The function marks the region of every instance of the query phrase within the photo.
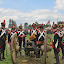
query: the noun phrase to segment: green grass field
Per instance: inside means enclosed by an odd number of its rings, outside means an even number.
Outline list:
[[[7,58],[2,61],[0,61],[0,64],[12,64],[10,53],[9,47],[7,46],[6,45],[5,54],[5,58]]]
[[[44,55],[37,61],[36,62],[36,58],[32,57],[28,57],[22,56],[24,57],[19,57],[19,61],[20,62],[16,64],[22,64],[20,61],[26,59],[28,60],[28,64],[44,64]],[[5,54],[5,58],[7,58],[2,61],[0,61],[0,64],[12,64],[10,52],[10,50],[8,46],[6,46]],[[53,49],[52,51],[47,53],[48,58],[47,59],[47,64],[54,64],[55,60],[54,58],[54,54]],[[60,64],[63,64],[64,62],[64,60],[61,59],[62,55],[61,56],[61,52],[59,53],[60,55]],[[52,42],[53,36],[52,34],[51,34],[47,35],[50,36],[52,38],[51,40]],[[50,39],[47,39],[47,43],[49,43],[50,42]],[[29,39],[29,35],[27,35],[26,39]],[[7,50],[7,55],[6,53]]]

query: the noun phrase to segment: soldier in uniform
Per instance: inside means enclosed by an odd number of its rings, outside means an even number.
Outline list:
[[[36,41],[36,46],[39,48],[41,48],[41,45],[45,45],[43,44],[44,42],[45,32],[43,24],[39,27],[40,29],[39,33],[38,36],[39,34],[38,41]],[[38,58],[40,58],[40,51],[39,49],[38,52],[36,56]],[[41,55],[43,55],[43,51],[42,54]]]
[[[34,34],[35,32],[35,36],[36,38],[31,41],[34,41],[36,45],[36,41],[38,41],[38,30],[36,28],[36,24],[34,22],[32,25],[32,29],[30,31],[30,36]]]
[[[57,27],[58,27],[55,23],[54,25],[54,21],[52,27],[53,29],[52,30],[54,34],[53,45],[54,52],[56,60],[56,63],[54,64],[60,64],[59,61],[59,43],[60,43],[59,39],[60,39],[58,34],[57,31]]]
[[[61,47],[62,53],[62,59],[64,59],[64,53],[63,42],[63,35],[64,37],[63,33],[64,34],[62,29],[64,26],[62,23],[62,21],[60,25],[59,23],[59,30],[60,30],[59,34],[60,40],[59,46]]]
[[[22,40],[23,42],[23,47],[25,47],[25,39],[26,35],[24,31],[22,29],[22,24],[21,24],[18,29],[18,37],[20,49],[21,51]],[[21,52],[20,53],[21,55]]]
[[[34,22],[32,25],[32,29],[30,29],[30,36],[32,40],[30,41],[33,41],[36,46],[36,41],[38,41],[38,32],[39,32],[36,27],[36,24]],[[36,38],[31,37],[34,36]],[[35,55],[35,50],[34,53]]]
[[[14,24],[13,25],[11,28],[11,31],[8,32],[8,43],[11,44],[11,38],[16,31],[16,28]]]
[[[5,59],[4,54],[5,47],[6,43],[5,44],[6,39],[6,35],[5,28],[5,19],[4,22],[1,23],[0,36],[0,61],[2,61],[2,59]],[[2,57],[1,59],[1,54],[3,54]]]

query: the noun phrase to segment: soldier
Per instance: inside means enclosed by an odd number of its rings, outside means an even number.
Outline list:
[[[38,41],[38,32],[39,32],[36,28],[36,24],[34,22],[32,25],[32,29],[30,29],[30,40],[34,42],[35,46],[36,45],[36,41]],[[34,53],[35,55],[35,50]]]
[[[38,41],[38,30],[36,28],[36,24],[33,23],[32,25],[32,29],[30,31],[30,36],[35,35],[36,39],[35,37],[32,41],[34,41],[36,45],[36,41]]]
[[[23,42],[23,47],[25,47],[25,39],[26,35],[24,31],[22,29],[22,24],[21,24],[18,29],[18,37],[20,49],[21,51],[22,40]],[[21,52],[20,53],[21,55]]]
[[[9,31],[8,36],[8,42],[11,46],[11,38],[16,31],[16,28],[14,24],[13,25],[11,28],[11,31]]]
[[[39,48],[41,48],[41,45],[45,45],[42,43],[44,42],[45,32],[43,24],[40,26],[40,30],[38,36],[39,34],[38,41],[36,41],[36,46]],[[40,58],[40,51],[39,49],[38,52],[36,56],[38,58]],[[42,54],[41,55],[43,55],[43,51]]]
[[[54,21],[52,27],[53,29],[52,30],[54,34],[53,45],[54,52],[56,59],[56,63],[54,64],[60,64],[59,61],[59,43],[60,43],[59,39],[60,39],[58,34],[57,31],[57,27],[58,27],[55,23],[54,25]]]
[[[64,35],[62,34],[64,34],[63,30],[64,24],[63,26],[62,21],[60,25],[59,23],[59,28],[60,32],[59,33],[60,41],[59,46],[61,47],[62,53],[62,59],[64,59],[64,52],[63,43],[63,39]]]
[[[5,28],[5,19],[4,22],[1,23],[0,36],[0,61],[2,61],[2,59],[5,59],[4,54],[5,47],[6,43],[5,44],[6,39],[6,35]],[[1,59],[1,53],[3,53],[2,57],[3,56]]]

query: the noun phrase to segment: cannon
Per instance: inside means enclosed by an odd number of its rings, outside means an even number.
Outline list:
[[[41,48],[36,47],[35,43],[33,41],[27,40],[25,42],[25,47],[23,48],[21,48],[21,50],[25,50],[27,54],[28,53],[28,51],[30,56],[30,51],[34,51],[37,52],[37,50],[40,50],[45,53],[44,57],[45,55],[45,64],[46,64],[46,59],[47,53],[51,48],[47,46],[47,44],[46,40],[47,42],[46,38],[45,36],[45,40],[44,43],[45,41],[44,46],[42,44]],[[12,36],[14,37],[11,38],[11,44],[10,49],[11,53],[11,57],[13,64],[16,64],[19,56],[21,55],[18,56],[19,53],[20,55],[19,48],[19,43],[17,35],[16,34]],[[48,48],[50,49],[47,49]]]

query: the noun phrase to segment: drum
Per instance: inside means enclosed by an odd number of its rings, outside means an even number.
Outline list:
[[[35,34],[31,35],[29,38],[31,41],[35,39],[35,37],[36,39]]]

